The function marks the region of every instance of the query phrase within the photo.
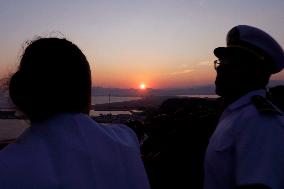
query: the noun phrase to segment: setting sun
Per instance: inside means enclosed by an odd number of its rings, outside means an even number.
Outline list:
[[[140,84],[140,89],[143,90],[146,88],[146,85],[143,83]]]

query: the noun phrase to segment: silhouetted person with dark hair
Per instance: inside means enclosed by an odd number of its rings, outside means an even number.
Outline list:
[[[271,101],[282,111],[284,111],[284,85],[280,85],[276,86],[269,88],[269,96]]]
[[[270,101],[266,98],[266,87],[271,75],[280,72],[284,66],[284,52],[280,46],[270,35],[259,29],[254,27],[244,25],[240,25],[231,29],[227,35],[227,47],[218,47],[213,51],[218,60],[214,62],[217,73],[215,84],[216,86],[216,93],[224,99],[226,107],[220,119],[217,127],[210,140],[207,150],[205,160],[205,174],[204,189],[268,189],[284,189],[284,117],[282,112]]]
[[[9,89],[11,98],[14,103],[25,115],[30,121],[31,125],[14,143],[9,145],[0,152],[0,188],[5,189],[9,188],[14,189],[20,188],[31,189],[57,188],[108,189],[144,189],[150,188],[140,156],[139,144],[134,132],[124,125],[101,126],[88,116],[91,105],[91,73],[88,61],[85,56],[78,47],[66,39],[50,38],[41,38],[30,43],[23,53],[18,70],[11,78]]]

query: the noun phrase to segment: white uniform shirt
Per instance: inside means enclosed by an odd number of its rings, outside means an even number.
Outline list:
[[[205,174],[204,189],[230,189],[240,185],[261,184],[268,186],[272,189],[284,189],[284,116],[280,115],[260,113],[251,102],[251,97],[255,95],[265,96],[265,90],[253,91],[242,97],[226,108],[213,135],[210,140],[207,150],[205,160]]]
[[[149,185],[140,155],[140,151],[138,141],[134,132],[125,125],[101,126],[86,115],[82,114],[60,114],[43,123],[33,125],[18,139],[16,143],[9,145],[0,152],[0,189],[50,189],[54,188],[67,189],[148,189]]]

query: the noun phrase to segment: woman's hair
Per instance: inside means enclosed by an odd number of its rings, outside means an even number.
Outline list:
[[[15,105],[33,122],[42,121],[58,113],[67,112],[75,112],[88,113],[90,108],[91,94],[91,73],[89,64],[85,56],[77,46],[71,42],[65,39],[53,38],[40,38],[30,43],[25,50],[21,58],[19,67],[17,72],[12,76],[9,87],[10,96]]]

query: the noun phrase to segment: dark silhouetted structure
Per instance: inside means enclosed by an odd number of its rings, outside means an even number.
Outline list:
[[[265,32],[252,26],[241,25],[233,28],[227,33],[227,47],[218,47],[213,51],[218,60],[214,62],[217,73],[215,84],[216,86],[216,93],[223,98],[226,107],[220,119],[217,127],[210,140],[207,150],[205,160],[205,174],[204,189],[217,189],[240,188],[253,189],[268,188],[279,189],[284,187],[284,160],[282,157],[284,154],[284,116],[266,96],[266,86],[271,75],[280,72],[284,66],[284,52],[277,42]]]
[[[100,188],[105,189],[109,188],[126,189],[148,189],[149,185],[140,154],[139,144],[134,132],[125,125],[117,125],[103,126],[98,124],[88,116],[91,102],[91,74],[89,64],[85,56],[77,46],[66,39],[50,38],[41,38],[30,43],[23,53],[18,70],[11,78],[9,89],[11,98],[15,104],[27,117],[32,124],[17,140],[0,151],[0,189],[8,189],[30,188],[28,189],[59,188],[73,189],[82,188],[87,189]]]

